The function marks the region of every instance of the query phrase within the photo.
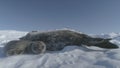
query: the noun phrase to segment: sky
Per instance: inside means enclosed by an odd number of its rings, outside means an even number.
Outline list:
[[[107,33],[116,32],[120,32],[120,0],[0,0],[0,30],[16,30],[25,31],[40,30],[42,31],[47,30],[51,30],[67,28],[72,29],[86,33],[92,34]]]

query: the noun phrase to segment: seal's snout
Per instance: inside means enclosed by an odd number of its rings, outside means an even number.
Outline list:
[[[40,41],[38,41],[30,43],[26,49],[27,53],[30,54],[37,54],[44,53],[46,50],[46,46],[44,42]]]

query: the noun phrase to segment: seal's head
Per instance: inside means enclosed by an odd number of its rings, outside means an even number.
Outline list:
[[[44,53],[46,50],[46,46],[44,42],[40,41],[34,41],[20,40],[13,40],[15,41],[11,41],[6,44],[4,48],[4,53],[5,51],[6,56],[18,55],[23,54],[37,54]]]
[[[26,48],[25,50],[27,54],[37,54],[44,53],[46,50],[46,46],[44,42],[40,41],[33,41],[35,42],[32,41]]]

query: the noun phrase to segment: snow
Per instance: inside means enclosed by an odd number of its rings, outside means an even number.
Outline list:
[[[10,41],[11,40],[16,40],[21,37],[27,34],[28,32],[17,31],[13,30],[0,30],[0,46],[1,48],[2,44],[6,44],[5,43]]]
[[[90,36],[103,38],[112,38],[112,39],[120,38],[120,33],[116,33],[112,32],[113,33],[106,34],[102,33],[101,35],[95,35],[91,34]],[[120,40],[120,39],[119,39],[119,40]]]
[[[26,35],[27,32],[15,31],[0,31],[0,68],[120,68],[120,49],[104,49],[96,47],[87,47],[87,49],[85,45],[84,47],[70,46],[66,47],[62,50],[61,51],[47,52],[45,54],[35,55],[22,55],[7,57],[5,57],[2,49],[7,42],[11,40],[18,39],[18,38],[23,36]],[[94,35],[94,37],[99,37],[112,38],[114,39],[110,41],[115,44],[120,45],[120,34],[116,33],[112,33],[110,34]]]

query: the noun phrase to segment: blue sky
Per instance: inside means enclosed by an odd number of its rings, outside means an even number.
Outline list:
[[[84,32],[85,33],[90,33],[94,34],[105,33],[116,32],[120,32],[120,0],[0,0],[0,30],[18,30],[22,31],[41,30],[52,30],[56,29],[69,28]]]

